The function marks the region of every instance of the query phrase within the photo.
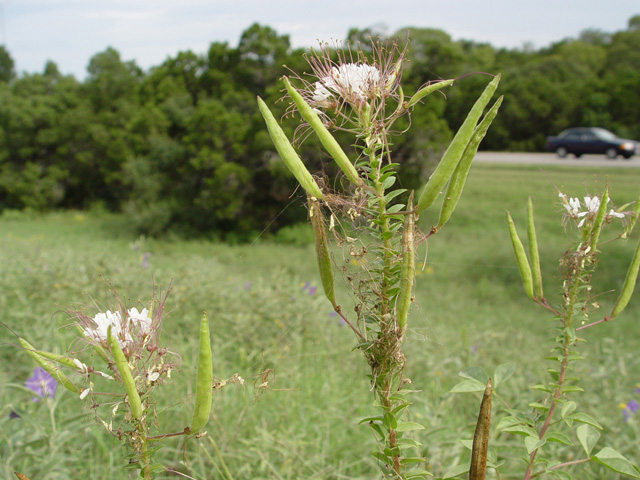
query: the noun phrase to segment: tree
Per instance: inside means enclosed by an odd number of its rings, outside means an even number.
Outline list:
[[[15,77],[14,62],[11,56],[7,50],[4,45],[0,45],[0,82],[4,82],[7,83]]]

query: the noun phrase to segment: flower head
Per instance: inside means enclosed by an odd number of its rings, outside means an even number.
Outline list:
[[[35,394],[38,398],[32,396],[32,401],[37,402],[41,398],[54,397],[57,389],[57,382],[43,367],[36,367],[33,372],[33,375],[25,381],[25,386]]]
[[[102,346],[106,346],[107,340],[107,331],[111,326],[111,332],[118,342],[121,349],[125,350],[135,345],[146,345],[153,330],[153,319],[149,317],[149,312],[145,307],[140,311],[135,307],[126,311],[126,316],[123,321],[120,311],[111,312],[110,310],[96,314],[88,323],[88,324],[83,330],[85,337],[94,341]]]

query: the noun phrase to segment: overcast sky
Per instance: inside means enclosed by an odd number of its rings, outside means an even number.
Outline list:
[[[6,46],[15,61],[17,72],[42,72],[46,60],[53,60],[62,71],[83,79],[89,59],[109,46],[116,48],[124,60],[133,60],[144,69],[157,65],[181,50],[191,50],[199,54],[205,53],[212,41],[225,41],[235,47],[243,30],[255,22],[272,27],[280,34],[289,34],[293,47],[316,46],[318,40],[342,40],[350,27],[364,28],[382,23],[389,34],[405,26],[436,28],[444,30],[454,38],[488,42],[497,47],[520,47],[527,42],[538,48],[567,37],[576,37],[582,30],[593,28],[609,32],[625,29],[629,18],[640,13],[640,0],[436,0],[324,0],[320,1],[292,0],[45,0],[0,0],[0,42]]]

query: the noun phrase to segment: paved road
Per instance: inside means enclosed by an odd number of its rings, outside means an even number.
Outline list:
[[[603,155],[585,155],[578,159],[571,155],[563,159],[558,157],[555,153],[534,153],[512,152],[478,152],[473,162],[492,163],[527,164],[544,165],[565,165],[569,166],[573,165],[584,166],[609,167],[613,168],[618,167],[640,167],[640,156],[637,155],[628,160],[619,157],[614,160],[609,160]]]

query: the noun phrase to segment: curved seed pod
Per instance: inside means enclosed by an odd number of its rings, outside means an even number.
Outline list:
[[[209,328],[206,313],[203,313],[200,324],[199,353],[195,404],[191,424],[189,427],[190,433],[195,433],[200,430],[207,424],[210,414],[212,402],[212,385],[213,379],[212,356]]]
[[[504,96],[500,96],[475,129],[473,134],[466,147],[463,154],[454,171],[451,177],[441,209],[440,216],[436,230],[440,229],[450,218],[460,198],[473,160],[477,151],[479,145],[495,117],[502,102]]]
[[[79,393],[78,389],[55,364],[48,359],[40,355],[36,349],[23,338],[19,337],[19,341],[21,345],[30,356],[50,375],[67,389],[74,393]],[[76,368],[74,364],[73,368]]]
[[[288,93],[298,109],[302,117],[312,128],[327,151],[346,175],[350,181],[357,185],[361,185],[363,183],[351,161],[321,120],[318,115],[291,84],[287,78],[283,76],[283,80]],[[312,195],[317,198],[321,198],[316,195]]]
[[[622,312],[626,307],[634,291],[635,286],[640,268],[640,241],[639,241],[635,251],[634,256],[628,269],[620,295],[612,311],[610,317],[613,318]]]
[[[414,240],[415,218],[415,213],[408,213],[405,217],[403,229],[402,244],[402,258],[400,284],[399,291],[397,296],[396,313],[397,325],[401,337],[406,328],[408,313],[411,302],[412,291],[415,275],[415,244]],[[413,192],[411,192],[407,207],[408,212],[413,209]]]
[[[111,324],[107,329],[107,343],[111,351],[115,365],[124,386],[132,416],[135,420],[140,420],[142,416],[142,409],[141,400],[138,392],[127,360],[115,337],[112,335]]]
[[[534,293],[537,298],[543,298],[543,289],[541,277],[541,272],[538,247],[534,221],[532,200],[529,196],[527,211],[527,229],[529,252],[529,258],[531,262],[532,277]]]
[[[491,416],[492,386],[491,378],[489,379],[482,398],[478,419],[474,435],[469,475],[469,480],[485,480],[489,438],[489,431]]]
[[[427,85],[416,92],[407,103],[407,107],[413,106],[423,98],[433,92],[441,89],[454,83],[454,79],[447,80],[441,81]]]
[[[523,245],[517,233],[515,225],[509,212],[507,210],[507,219],[511,240],[525,291],[529,298],[533,299],[533,283],[531,270],[527,259]]]
[[[261,98],[257,97],[259,108],[267,126],[271,138],[278,153],[288,168],[296,178],[305,191],[317,198],[323,199],[323,195],[319,187],[287,138],[284,132],[267,106]]]
[[[608,201],[609,200],[608,193],[608,187],[606,187],[604,191],[600,200],[600,204],[596,215],[592,229],[591,236],[590,244],[589,244],[591,253],[596,251],[598,242],[604,219],[606,214]]]
[[[459,162],[463,154],[466,147],[474,133],[478,121],[485,107],[491,98],[497,87],[500,80],[500,75],[497,75],[488,85],[473,106],[465,120],[445,152],[441,160],[435,170],[431,175],[418,200],[417,209],[417,213],[419,213],[433,204],[439,194]]]
[[[315,244],[315,248],[318,266],[324,292],[327,298],[335,308],[336,306],[334,286],[334,276],[332,270],[331,260],[329,256],[328,246],[322,212],[320,204],[316,198],[308,196],[309,215],[314,234]]]

